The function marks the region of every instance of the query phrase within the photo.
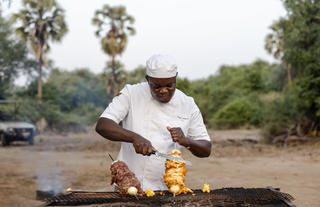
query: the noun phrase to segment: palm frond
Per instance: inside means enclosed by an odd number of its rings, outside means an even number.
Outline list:
[[[100,37],[102,32],[104,32],[106,36],[102,36],[101,41],[102,48],[107,55],[114,57],[117,55],[121,55],[125,49],[128,42],[127,35],[135,35],[135,30],[132,25],[134,22],[134,18],[126,13],[126,8],[123,6],[118,6],[112,7],[106,4],[102,9],[96,11],[92,20],[92,24],[97,25],[98,29],[95,33],[97,37]]]

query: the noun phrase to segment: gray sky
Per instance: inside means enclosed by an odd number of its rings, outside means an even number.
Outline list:
[[[130,36],[128,46],[121,59],[127,70],[131,70],[142,64],[153,54],[163,53],[172,55],[178,63],[179,76],[188,78],[192,80],[206,77],[215,73],[220,66],[224,64],[231,65],[248,64],[259,58],[272,62],[276,61],[264,51],[264,38],[270,31],[269,26],[281,16],[286,16],[281,0],[196,0],[111,0],[81,0],[56,0],[66,10],[66,21],[70,30],[60,43],[53,43],[48,57],[53,60],[57,67],[69,70],[82,67],[86,67],[97,73],[102,71],[109,57],[104,54],[100,45],[100,40],[93,35],[97,27],[91,24],[95,11],[105,4],[126,6],[128,14],[134,16],[135,20],[134,26],[137,32],[135,36]],[[6,15],[17,11],[21,6],[20,0],[12,0],[10,9],[4,8]]]

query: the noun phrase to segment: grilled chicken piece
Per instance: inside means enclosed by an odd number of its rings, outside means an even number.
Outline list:
[[[153,197],[155,195],[154,191],[148,189],[148,190],[145,191],[146,196],[149,197]]]
[[[205,192],[210,193],[210,188],[209,184],[203,184],[203,186],[202,191]]]
[[[169,192],[174,193],[172,194],[178,195],[182,193],[187,194],[185,193],[189,192],[193,193],[193,191],[185,186],[184,182],[185,180],[184,178],[186,174],[186,171],[184,167],[186,163],[177,161],[169,160],[167,159],[165,163],[166,170],[164,176],[164,180],[168,188]],[[181,153],[179,150],[175,149],[168,155],[180,158],[181,158]]]

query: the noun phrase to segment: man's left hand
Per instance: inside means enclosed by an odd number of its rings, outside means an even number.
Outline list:
[[[172,128],[168,126],[167,127],[167,128],[171,135],[173,142],[176,142],[183,146],[188,146],[188,141],[183,132],[181,128],[180,127],[176,127]]]

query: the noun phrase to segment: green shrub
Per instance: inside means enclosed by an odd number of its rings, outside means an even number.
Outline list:
[[[260,119],[258,115],[260,110],[260,106],[258,100],[255,102],[251,100],[250,101],[251,97],[241,97],[235,99],[224,106],[216,113],[210,121],[210,125],[214,127],[215,128],[223,129],[232,128],[238,128],[244,126],[245,124],[254,125],[258,125],[260,121],[259,122]]]
[[[264,103],[263,120],[262,134],[266,143],[271,143],[274,137],[281,135],[286,134],[291,125],[297,122],[299,118],[299,113],[297,108],[298,102],[298,96],[295,88],[293,87],[287,91],[281,96],[275,99],[268,103]]]

